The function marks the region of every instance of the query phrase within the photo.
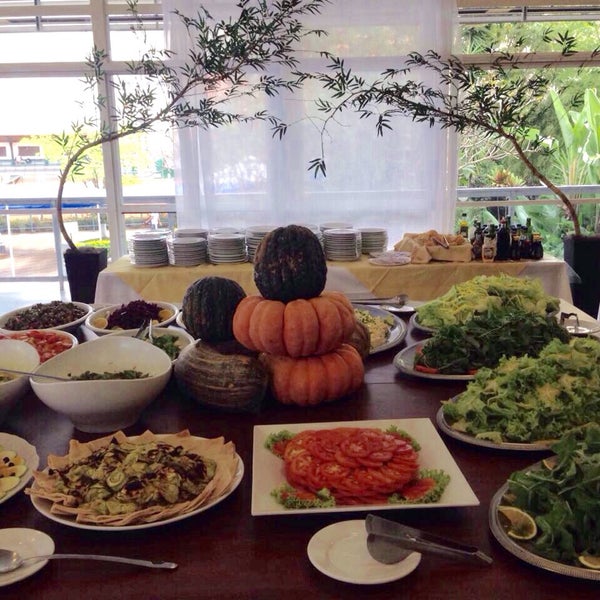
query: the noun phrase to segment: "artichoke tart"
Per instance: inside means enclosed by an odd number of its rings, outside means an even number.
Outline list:
[[[34,471],[34,484],[25,490],[28,495],[50,501],[52,514],[75,517],[75,522],[108,526],[123,526],[160,521],[193,511],[224,494],[232,485],[239,461],[233,442],[225,442],[223,437],[210,439],[192,436],[187,429],[175,434],[157,434],[147,431],[140,436],[128,437],[121,431],[86,443],[71,440],[68,454],[64,456],[49,455],[47,468],[42,471]]]

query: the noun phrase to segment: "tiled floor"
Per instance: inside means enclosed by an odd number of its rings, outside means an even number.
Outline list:
[[[59,282],[38,282],[34,283],[24,282],[0,282],[0,314],[25,306],[38,302],[47,302],[53,300],[69,300],[68,284],[65,284],[65,290],[61,296]]]

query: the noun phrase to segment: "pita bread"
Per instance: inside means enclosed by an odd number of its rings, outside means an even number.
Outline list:
[[[118,526],[157,522],[190,512],[223,495],[232,485],[238,466],[238,459],[233,442],[225,442],[223,437],[209,439],[192,436],[187,429],[178,433],[157,435],[147,430],[141,436],[128,437],[121,431],[83,444],[75,440],[70,441],[68,454],[63,456],[48,455],[48,468],[42,471],[34,471],[34,485],[24,491],[27,495],[52,501],[51,511],[53,514],[71,516],[79,523]],[[186,456],[192,454],[215,462],[216,468],[213,476],[196,497],[168,504],[164,501],[132,510],[130,506],[123,506],[123,511],[116,514],[102,514],[85,503],[80,503],[78,496],[72,493],[75,489],[60,490],[58,485],[61,480],[58,473],[78,464],[89,464],[88,458],[96,452],[108,449],[113,444],[117,444],[128,454],[135,452],[144,452],[146,448],[155,448],[159,444],[182,448]]]

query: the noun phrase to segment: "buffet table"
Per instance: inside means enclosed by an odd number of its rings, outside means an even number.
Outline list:
[[[453,285],[470,279],[478,275],[489,275],[504,273],[514,276],[539,278],[547,293],[569,301],[572,299],[566,262],[548,256],[540,261],[472,262],[465,263],[432,261],[426,264],[410,264],[399,266],[381,266],[370,264],[365,256],[358,261],[348,262],[328,262],[328,272],[326,289],[340,291],[355,297],[369,295],[384,297],[405,294],[412,300],[427,301],[443,295]],[[238,282],[249,295],[257,293],[253,278],[253,266],[249,262],[216,265],[206,264],[193,267],[181,267],[169,266],[149,268],[142,268],[132,265],[128,256],[123,256],[111,264],[99,274],[94,303],[103,304],[117,304],[139,299],[180,303],[186,290],[193,281],[206,276],[217,276],[229,278]]]
[[[491,498],[512,472],[539,461],[546,453],[504,451],[473,446],[441,434],[444,442],[481,504],[451,508],[395,509],[378,512],[381,516],[476,546],[494,559],[491,566],[478,566],[424,554],[418,568],[404,578],[386,584],[360,585],[335,581],[315,569],[307,557],[307,545],[312,535],[327,525],[350,519],[365,519],[366,511],[251,516],[253,465],[253,426],[258,425],[427,417],[434,422],[441,401],[460,393],[466,385],[463,381],[443,382],[412,378],[399,373],[391,363],[398,347],[367,358],[365,385],[349,397],[333,403],[306,408],[270,404],[253,416],[207,411],[181,395],[173,382],[127,433],[133,435],[149,429],[157,433],[175,432],[187,428],[195,435],[233,440],[246,469],[240,486],[222,502],[190,518],[160,527],[127,531],[96,531],[69,527],[46,518],[33,507],[28,496],[21,492],[0,506],[0,528],[19,527],[38,529],[53,537],[57,552],[110,554],[173,561],[180,565],[175,571],[157,571],[109,563],[53,560],[29,578],[2,588],[2,600],[33,598],[60,600],[67,598],[147,600],[228,599],[272,599],[411,598],[446,599],[490,597],[511,600],[518,594],[535,598],[589,599],[598,597],[598,583],[559,575],[532,566],[509,553],[497,543],[488,526],[488,509]],[[43,467],[48,453],[66,454],[69,438],[87,441],[99,436],[80,432],[30,394],[9,416],[2,429],[35,444]],[[405,345],[420,339],[420,332],[409,330]]]

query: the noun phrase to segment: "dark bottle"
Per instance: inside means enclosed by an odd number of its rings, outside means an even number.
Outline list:
[[[496,253],[495,260],[499,261],[510,260],[511,245],[510,216],[506,219],[502,218],[496,236]]]
[[[482,256],[482,252],[483,242],[484,238],[483,229],[479,221],[475,221],[474,228],[474,234],[471,242],[472,246],[472,258],[475,260],[479,260]]]
[[[544,254],[541,236],[538,232],[532,233],[531,252],[531,258],[537,260],[542,259]]]
[[[517,225],[512,232],[511,251],[511,260],[520,260],[521,256],[521,245],[520,247],[521,230],[520,225]]]
[[[531,241],[529,235],[529,230],[528,226],[530,223],[529,217],[527,220],[527,224],[521,228],[520,243],[520,255],[521,259],[529,259],[531,256]]]

